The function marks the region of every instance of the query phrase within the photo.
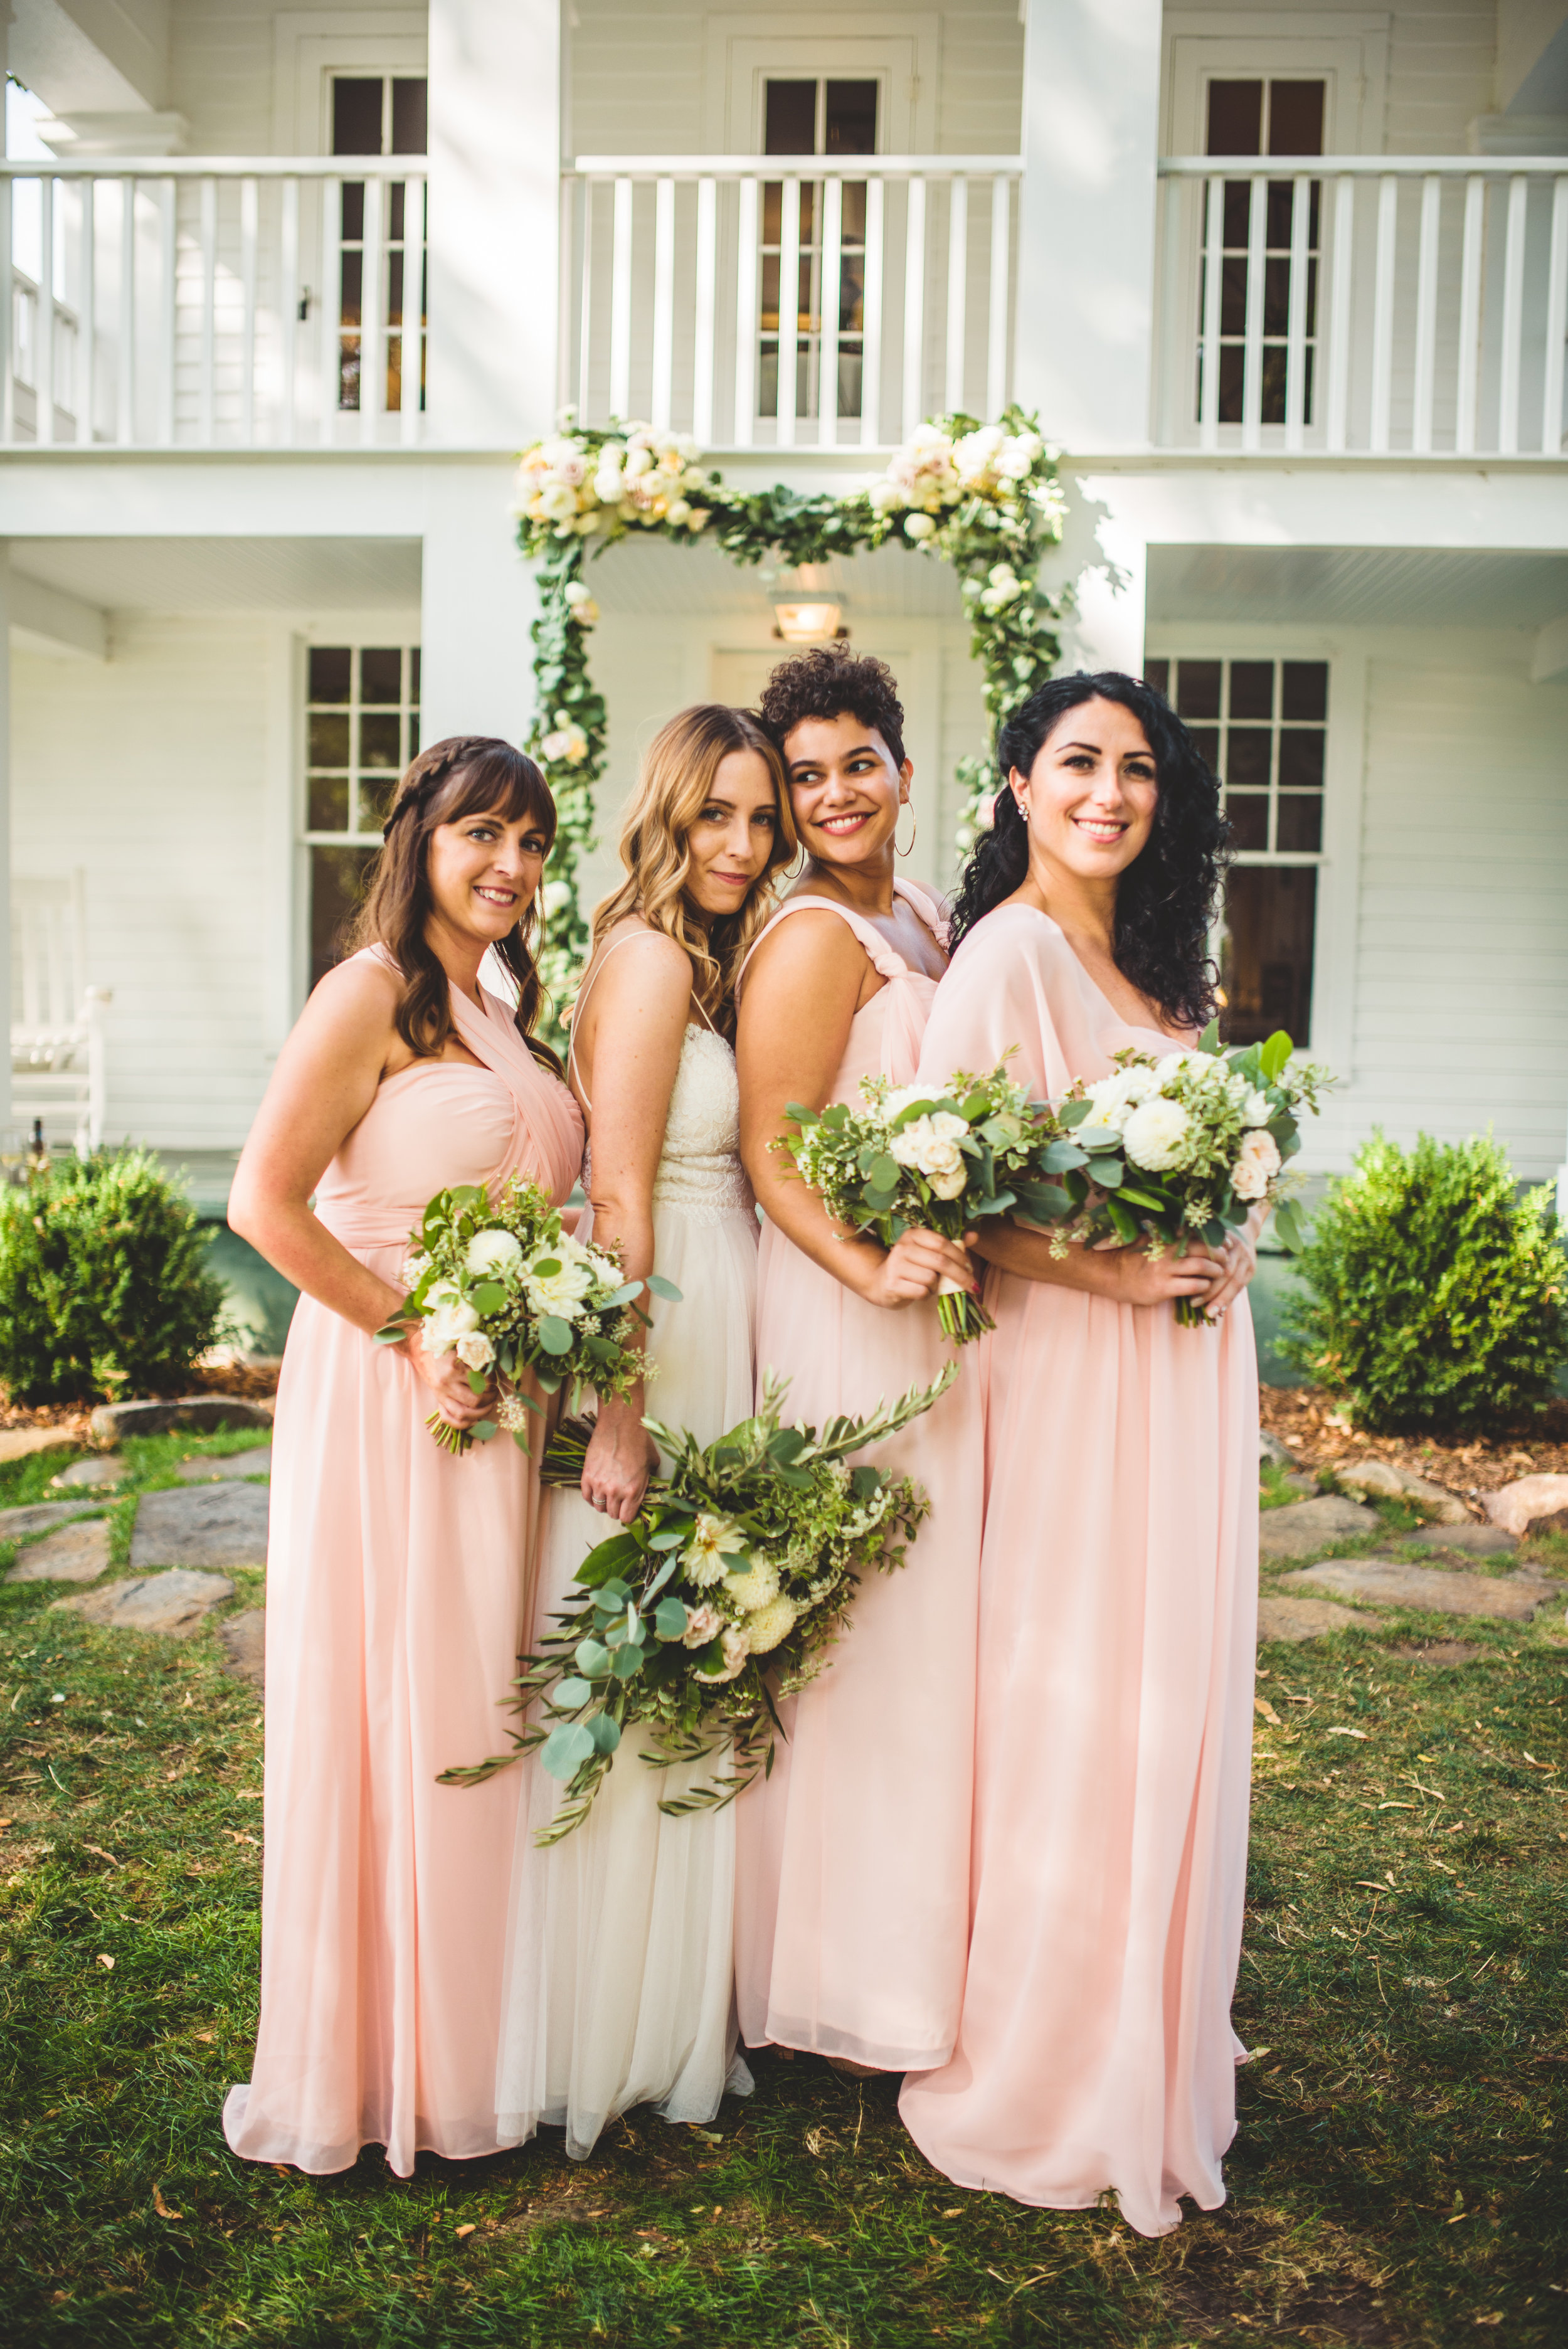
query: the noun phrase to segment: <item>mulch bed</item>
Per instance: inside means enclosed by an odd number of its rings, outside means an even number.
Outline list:
[[[227,1395],[248,1401],[263,1401],[276,1393],[278,1364],[226,1363],[197,1366],[185,1374],[181,1385],[168,1389],[169,1397],[210,1393]],[[39,1428],[58,1429],[62,1440],[90,1445],[89,1417],[94,1405],[72,1402],[27,1406],[0,1401],[0,1431]]]
[[[1531,1473],[1568,1474],[1568,1402],[1554,1403],[1534,1426],[1513,1436],[1486,1441],[1414,1436],[1375,1436],[1346,1426],[1342,1405],[1316,1390],[1266,1387],[1259,1389],[1263,1428],[1285,1444],[1303,1466],[1315,1470],[1374,1456],[1422,1475],[1459,1495],[1475,1518],[1481,1518],[1480,1495]]]

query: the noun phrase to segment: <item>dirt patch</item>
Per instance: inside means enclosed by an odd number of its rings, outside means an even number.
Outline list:
[[[1386,1651],[1390,1655],[1437,1667],[1460,1666],[1472,1661],[1489,1651],[1475,1644],[1457,1640],[1441,1640],[1423,1643],[1393,1644]]]
[[[1555,1403],[1527,1433],[1488,1441],[1416,1436],[1376,1436],[1346,1426],[1343,1406],[1315,1390],[1265,1387],[1259,1389],[1263,1428],[1284,1443],[1301,1467],[1315,1471],[1375,1457],[1424,1477],[1457,1495],[1475,1520],[1481,1517],[1480,1496],[1530,1473],[1568,1474],[1568,1403]]]

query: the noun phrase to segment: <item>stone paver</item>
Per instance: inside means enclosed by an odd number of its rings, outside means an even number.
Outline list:
[[[1258,1635],[1260,1644],[1265,1641],[1303,1641],[1335,1630],[1367,1628],[1367,1619],[1352,1609],[1326,1599],[1267,1595],[1259,1598]]]
[[[77,1439],[64,1430],[56,1428],[18,1428],[0,1431],[0,1464],[8,1463],[51,1448],[63,1448],[74,1444]]]
[[[1511,1553],[1519,1547],[1517,1538],[1498,1527],[1470,1523],[1460,1526],[1432,1526],[1398,1536],[1401,1540],[1413,1542],[1427,1549],[1452,1554],[1491,1556]]]
[[[1338,1495],[1326,1495],[1262,1512],[1260,1521],[1260,1544],[1264,1555],[1305,1557],[1336,1538],[1378,1532],[1381,1523],[1374,1512]]]
[[[1522,1621],[1531,1619],[1537,1609],[1562,1588],[1528,1574],[1495,1578],[1419,1567],[1389,1558],[1367,1557],[1350,1560],[1332,1560],[1304,1568],[1281,1578],[1281,1588],[1325,1591],[1375,1606],[1417,1608],[1430,1612]]]
[[[109,1566],[110,1528],[106,1519],[85,1519],[57,1529],[26,1550],[5,1578],[10,1583],[26,1583],[52,1580],[79,1583],[94,1582]]]
[[[266,1487],[232,1482],[150,1494],[140,1501],[132,1541],[131,1563],[134,1568],[171,1565],[206,1568],[265,1564],[269,1496]]]
[[[1519,1537],[1529,1531],[1568,1532],[1568,1475],[1533,1474],[1517,1480],[1484,1495],[1483,1506],[1490,1522]]]
[[[227,1619],[218,1628],[218,1637],[224,1652],[224,1668],[231,1675],[263,1690],[265,1609],[251,1609]]]
[[[1375,1457],[1363,1461],[1339,1464],[1334,1469],[1337,1483],[1349,1492],[1411,1501],[1430,1509],[1439,1523],[1460,1526],[1470,1522],[1462,1501],[1443,1487],[1408,1470]]]
[[[86,1596],[55,1601],[56,1609],[76,1612],[88,1620],[113,1628],[183,1638],[192,1636],[213,1608],[233,1594],[234,1586],[226,1577],[179,1570],[120,1579]]]
[[[94,1439],[106,1444],[118,1444],[125,1435],[146,1435],[182,1428],[208,1433],[224,1428],[269,1427],[273,1424],[273,1403],[252,1402],[234,1397],[207,1394],[165,1401],[143,1401],[101,1405],[92,1413],[89,1424]]]
[[[1265,1430],[1260,1432],[1260,1463],[1265,1462],[1282,1467],[1293,1467],[1295,1464],[1294,1455],[1282,1441]]]
[[[270,1476],[272,1463],[271,1444],[234,1454],[219,1457],[201,1457],[180,1462],[175,1472],[187,1484],[222,1482]]]
[[[50,1480],[52,1489],[99,1488],[115,1485],[128,1474],[127,1464],[119,1454],[90,1455],[75,1461]]]
[[[80,1499],[36,1504],[0,1511],[0,1541],[9,1541],[46,1530],[93,1509],[98,1505],[85,1494]]]

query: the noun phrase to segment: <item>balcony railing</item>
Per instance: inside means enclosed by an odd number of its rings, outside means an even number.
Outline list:
[[[1346,157],[1293,159],[1185,157],[1161,160],[1162,218],[1155,440],[1166,447],[1222,451],[1460,455],[1561,454],[1564,440],[1564,339],[1568,327],[1568,161],[1563,159]]]
[[[86,164],[0,161],[0,254],[10,255],[11,298],[0,302],[0,446],[42,444],[135,448],[380,447],[420,440],[424,411],[426,166],[423,158],[123,159]]]
[[[637,416],[718,449],[887,447],[934,411],[965,408],[995,416],[1008,399],[1018,160],[1004,157],[582,157],[565,178],[562,209],[564,302],[561,392],[589,423]]]

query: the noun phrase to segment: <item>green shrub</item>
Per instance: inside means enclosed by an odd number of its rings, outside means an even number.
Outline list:
[[[1295,1268],[1305,1284],[1286,1303],[1282,1351],[1326,1389],[1348,1397],[1357,1422],[1370,1430],[1474,1433],[1512,1425],[1552,1402],[1557,1371],[1568,1351],[1568,1262],[1549,1185],[1520,1195],[1503,1150],[1490,1135],[1445,1145],[1423,1134],[1408,1154],[1378,1133],[1357,1152],[1353,1174],[1331,1185]]]
[[[147,1151],[126,1150],[54,1161],[26,1185],[0,1192],[0,1376],[15,1402],[32,1403],[125,1397],[178,1390],[195,1357],[213,1343],[222,1320],[224,1291],[205,1263],[209,1243],[189,1203]]]

